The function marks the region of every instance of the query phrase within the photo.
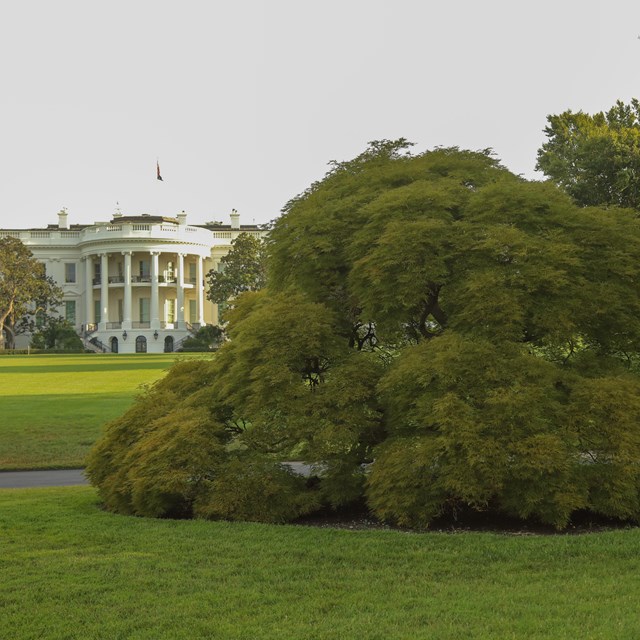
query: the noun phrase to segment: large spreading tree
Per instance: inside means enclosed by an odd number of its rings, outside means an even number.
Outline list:
[[[406,140],[376,142],[354,160],[333,164],[326,177],[289,202],[270,233],[268,287],[240,295],[228,315],[230,340],[209,363],[184,363],[143,396],[126,415],[112,423],[89,457],[88,472],[108,508],[127,513],[284,521],[326,505],[339,506],[364,500],[376,515],[389,522],[424,528],[437,516],[463,507],[535,518],[562,528],[579,509],[632,520],[640,518],[640,380],[637,369],[640,338],[640,231],[634,210],[579,207],[551,183],[529,182],[507,171],[490,153],[443,148],[413,155]],[[280,462],[301,459],[313,467],[315,477],[306,481]]]
[[[5,334],[8,334],[9,344],[13,344],[16,334],[28,330],[33,331],[36,327],[36,319],[46,321],[52,317],[51,313],[59,303],[62,292],[52,279],[45,274],[44,265],[36,260],[30,250],[17,238],[7,236],[0,239],[0,349],[5,349]]]

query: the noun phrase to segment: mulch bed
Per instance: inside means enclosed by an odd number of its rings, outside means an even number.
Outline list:
[[[394,526],[380,521],[370,514],[364,505],[334,510],[328,509],[302,517],[291,523],[293,525],[352,530],[393,530],[417,534],[427,532],[457,533],[470,532],[488,532],[506,535],[572,535],[594,533],[612,530],[635,528],[637,524],[601,516],[588,512],[579,512],[575,514],[567,528],[559,531],[549,525],[530,520],[522,520],[498,514],[468,510],[441,517],[433,521],[427,530],[418,530]]]

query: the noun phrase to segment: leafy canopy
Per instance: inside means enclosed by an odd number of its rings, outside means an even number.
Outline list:
[[[62,295],[62,291],[57,287],[52,279],[47,277],[44,270],[44,265],[36,260],[30,250],[18,239],[8,236],[0,239],[0,348],[4,348],[5,340],[5,329],[9,329],[12,337],[15,333],[15,327],[24,316],[29,314],[34,315],[39,312],[45,313],[53,307],[57,306]]]
[[[246,233],[240,233],[231,243],[231,249],[225,256],[221,258],[219,270],[210,270],[207,275],[209,289],[207,295],[208,299],[217,304],[222,304],[246,291],[255,291],[264,287],[266,280],[266,253],[264,240],[255,237]]]
[[[614,205],[640,209],[640,102],[634,98],[629,105],[619,101],[608,111],[591,115],[580,111],[574,114],[570,109],[558,115],[548,115],[545,133],[548,139],[538,152],[537,168],[568,193],[582,206],[601,206]]]
[[[90,460],[88,472],[109,507],[132,514],[174,514],[284,521],[324,505],[337,506],[364,500],[380,519],[423,528],[438,515],[460,509],[493,510],[563,526],[582,508],[621,518],[640,519],[640,379],[637,372],[640,337],[640,231],[634,210],[581,208],[551,183],[529,182],[508,172],[490,153],[445,148],[412,155],[406,140],[376,142],[351,162],[334,163],[325,178],[288,203],[269,236],[268,287],[239,295],[227,317],[229,339],[210,362],[172,373],[122,419],[112,424]],[[183,474],[163,451],[188,450],[191,437],[195,464]],[[285,460],[304,460],[317,471],[310,481],[292,477]],[[161,397],[174,381],[186,391]],[[210,432],[210,451],[202,444]]]

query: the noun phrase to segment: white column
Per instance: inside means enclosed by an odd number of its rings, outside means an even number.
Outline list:
[[[159,252],[151,252],[151,291],[150,328],[155,329],[160,329],[159,308],[159,289],[158,282],[159,260]]]
[[[176,329],[185,329],[184,288],[184,254],[178,252],[177,257],[178,261],[177,270],[177,320]]]
[[[93,287],[93,260],[92,256],[86,256],[85,259],[85,325],[93,324],[94,320]]]
[[[101,263],[101,316],[99,326],[99,330],[103,331],[106,330],[106,324],[109,319],[109,305],[108,300],[109,296],[108,281],[108,253],[100,253]]]
[[[131,278],[132,256],[132,252],[127,251],[123,252],[124,257],[124,288],[123,311],[123,315],[122,328],[131,330],[132,326],[132,289]]]
[[[202,256],[198,256],[197,267],[197,280],[196,284],[197,298],[197,306],[198,322],[201,326],[204,325],[204,301],[203,270],[203,260]]]

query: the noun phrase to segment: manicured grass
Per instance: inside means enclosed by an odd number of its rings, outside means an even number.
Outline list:
[[[0,616],[3,639],[163,639],[195,638],[296,640],[420,638],[439,639],[619,639],[640,637],[637,603],[640,597],[640,529],[576,536],[509,536],[483,533],[449,534],[414,534],[391,531],[352,531],[218,522],[153,520],[116,516],[100,511],[92,488],[0,490]]]
[[[85,455],[106,422],[122,414],[130,404],[142,385],[154,381],[163,375],[179,354],[147,355],[134,356],[97,354],[80,354],[76,355],[44,355],[0,356],[0,469],[68,468],[82,466]]]

